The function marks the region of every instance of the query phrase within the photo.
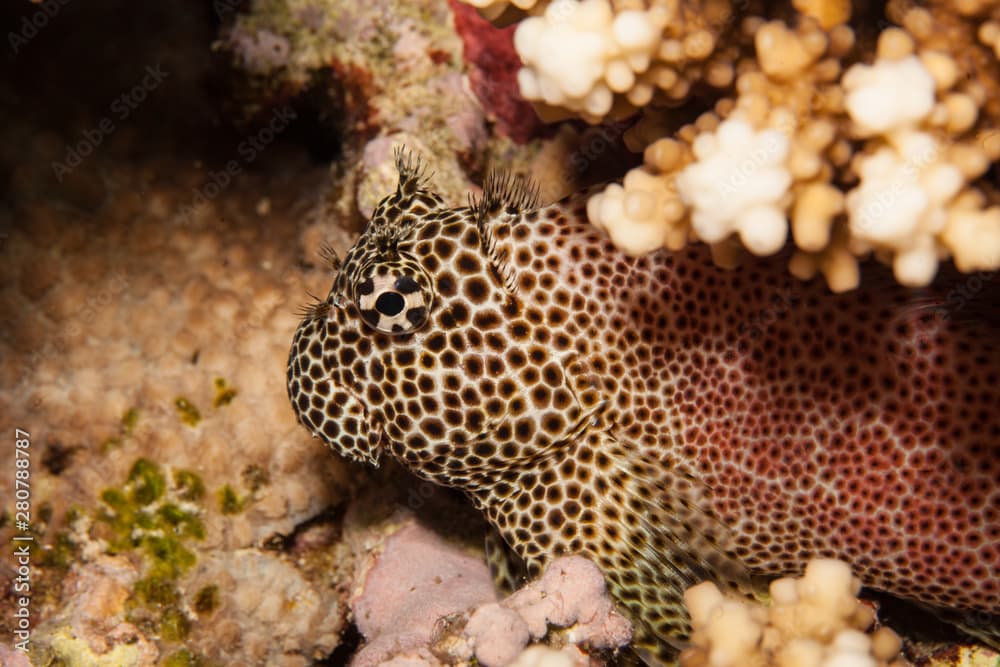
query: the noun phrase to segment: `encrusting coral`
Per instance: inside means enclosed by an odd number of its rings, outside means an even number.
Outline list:
[[[358,552],[351,605],[356,625],[367,641],[351,661],[354,667],[401,663],[424,666],[477,663],[489,667],[533,663],[581,666],[599,664],[596,657],[591,660],[581,648],[612,649],[626,645],[632,637],[630,623],[615,610],[598,567],[580,555],[555,560],[541,577],[499,603],[486,564],[480,559],[438,535],[407,513],[390,518],[386,525],[353,529],[348,519],[348,540]],[[559,651],[540,643],[552,629],[568,645]]]
[[[565,628],[562,635],[569,644],[601,649],[612,649],[626,646],[632,639],[632,626],[615,608],[608,593],[602,572],[591,561],[581,556],[568,556],[553,561],[539,578],[529,583],[502,602],[481,606],[470,615],[462,633],[463,640],[452,644],[451,656],[462,659],[475,658],[477,662],[487,667],[501,667],[512,663],[524,650],[530,639],[537,641],[545,637],[551,627]]]
[[[856,600],[861,585],[845,562],[829,559],[815,559],[808,564],[801,578],[780,578],[770,584],[770,607],[727,597],[710,581],[689,588],[684,595],[692,620],[691,646],[680,655],[681,667],[875,667],[902,667],[908,663],[900,657],[901,641],[893,631],[885,627],[871,630],[875,617],[872,608]]]
[[[557,0],[526,8],[533,14],[517,27],[514,44],[524,64],[518,76],[521,92],[546,119],[574,115],[593,123],[638,112],[639,122],[625,134],[630,149],[642,151],[644,164],[591,198],[587,214],[623,250],[638,255],[663,247],[676,250],[697,239],[710,244],[717,264],[734,266],[743,248],[757,255],[774,255],[792,238],[791,273],[806,280],[820,272],[834,291],[853,289],[860,283],[860,261],[869,256],[890,265],[900,284],[923,287],[932,281],[941,261],[951,258],[962,273],[1000,269],[1000,198],[985,174],[1000,154],[997,64],[1000,47],[1000,11],[995,4],[934,2],[927,9],[889,2],[886,15],[900,26],[884,25],[876,41],[858,41],[849,2],[795,2],[796,17],[768,21],[746,8],[740,16],[729,2]],[[692,123],[681,125],[674,107],[691,100],[695,91],[715,103]]]

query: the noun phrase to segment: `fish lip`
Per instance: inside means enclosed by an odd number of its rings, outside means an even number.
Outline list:
[[[348,402],[342,406],[342,413],[346,418],[351,401],[355,403],[360,410],[359,420],[363,426],[365,433],[355,441],[365,443],[365,448],[354,447],[344,453],[348,458],[378,468],[385,438],[384,431],[380,423],[375,421],[373,413],[355,388],[346,384],[336,383],[331,383],[334,389],[340,389],[348,395]]]
[[[301,409],[297,398],[303,394],[308,396],[313,393],[300,387],[293,395],[290,382],[287,386],[288,395],[298,423],[308,431],[312,437],[319,439],[335,453],[345,459],[353,460],[378,467],[380,457],[385,441],[384,430],[359,392],[357,384],[347,383],[336,377],[337,373],[324,367],[325,382],[329,383],[329,393],[325,396],[324,411],[324,419],[316,424],[309,416],[309,405]],[[343,433],[345,423],[351,419],[357,420],[359,424],[359,434],[353,438]],[[332,438],[322,431],[326,419],[331,419],[338,427],[338,434]],[[332,403],[337,403],[336,394],[347,397],[336,405],[335,418],[326,412],[326,407]],[[300,380],[304,374],[292,367],[292,377]]]

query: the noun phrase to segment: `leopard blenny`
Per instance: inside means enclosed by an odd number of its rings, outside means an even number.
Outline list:
[[[688,630],[680,593],[705,577],[745,590],[764,577],[799,572],[812,556],[846,559],[866,585],[936,608],[988,638],[997,635],[1000,593],[1000,356],[995,318],[972,318],[973,303],[961,318],[935,306],[927,294],[888,285],[832,296],[822,284],[794,282],[780,261],[753,261],[731,272],[714,267],[704,247],[637,258],[623,255],[585,217],[585,193],[539,209],[525,184],[503,176],[489,179],[480,200],[452,209],[428,188],[417,162],[398,152],[398,189],[379,203],[366,230],[340,263],[333,258],[335,277],[328,297],[308,308],[292,343],[287,372],[289,396],[301,423],[343,456],[374,465],[391,455],[424,479],[463,490],[497,530],[493,544],[511,550],[532,575],[557,554],[582,553],[602,567],[614,595],[636,623],[638,641],[669,658]]]

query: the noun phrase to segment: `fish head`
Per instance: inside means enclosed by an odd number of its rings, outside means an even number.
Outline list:
[[[564,417],[553,403],[571,404],[570,393],[545,385],[562,370],[546,367],[549,355],[544,346],[531,341],[532,324],[526,321],[485,240],[478,207],[448,208],[440,197],[424,188],[420,170],[401,152],[396,155],[400,176],[398,189],[379,203],[366,230],[338,265],[328,298],[309,308],[296,332],[288,362],[288,394],[300,422],[344,457],[375,465],[386,450],[420,476],[452,486],[466,487],[529,453],[538,440],[532,436],[548,427],[563,427]],[[532,397],[529,384],[544,385]]]

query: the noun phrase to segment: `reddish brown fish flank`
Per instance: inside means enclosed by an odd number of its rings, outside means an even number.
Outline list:
[[[621,358],[643,358],[640,347],[658,350],[624,372],[618,383],[633,399],[617,422],[629,438],[653,449],[672,441],[671,464],[689,467],[710,488],[713,508],[734,528],[738,555],[749,567],[767,572],[798,571],[810,555],[833,555],[851,561],[867,584],[937,605],[994,610],[1000,607],[1000,582],[989,573],[1000,571],[1000,394],[997,381],[1000,355],[985,327],[943,317],[944,311],[913,305],[913,296],[902,289],[835,296],[784,277],[781,267],[762,262],[735,272],[720,272],[697,250],[640,262],[641,271],[657,277],[644,284],[627,278],[637,270],[609,279],[611,303],[629,304],[610,327],[598,316],[586,336],[622,350]],[[631,345],[623,332],[636,328],[640,342]]]

